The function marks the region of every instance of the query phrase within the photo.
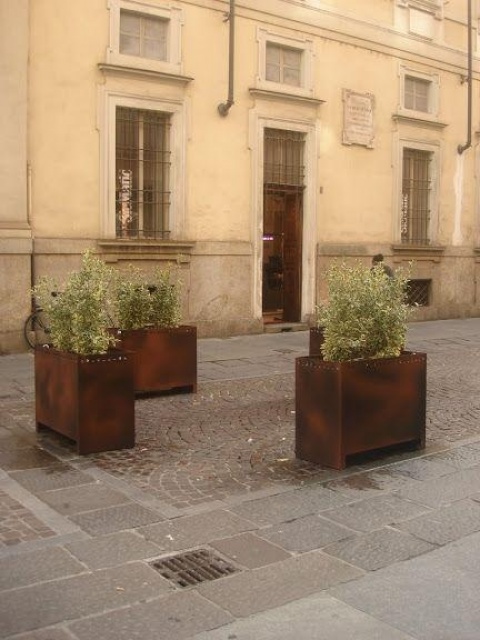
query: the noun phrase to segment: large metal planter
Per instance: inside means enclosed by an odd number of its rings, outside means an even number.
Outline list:
[[[425,444],[426,406],[426,353],[403,352],[399,357],[382,359],[344,362],[325,361],[318,357],[304,357],[296,359],[296,457],[336,469],[345,469],[348,456],[404,443],[423,448]]]
[[[38,346],[35,351],[35,385],[36,419],[37,430],[46,427],[63,435],[76,442],[77,453],[84,454],[130,448],[134,446],[135,434],[134,411],[133,362],[132,355],[114,349],[105,355],[83,356]]]
[[[197,331],[195,326],[180,326],[173,328],[150,328],[130,330],[118,330],[114,336],[119,340],[118,345],[121,349],[133,352],[134,360],[134,388],[137,395],[171,391],[195,392],[197,388]]]

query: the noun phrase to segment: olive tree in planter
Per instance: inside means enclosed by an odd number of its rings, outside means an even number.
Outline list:
[[[348,456],[405,443],[421,448],[425,446],[426,402],[426,354],[404,351],[407,323],[411,310],[405,302],[406,275],[398,271],[395,278],[386,277],[381,267],[367,268],[359,264],[351,266],[336,263],[328,270],[329,301],[321,306],[319,320],[323,328],[324,340],[321,348],[322,356],[309,356],[296,359],[296,457],[337,469],[345,468]]]
[[[83,256],[81,269],[71,274],[60,294],[52,297],[51,292],[59,287],[49,279],[42,279],[33,291],[40,301],[47,316],[50,329],[51,345],[35,347],[35,393],[37,430],[46,427],[75,441],[78,453],[85,454],[134,447],[134,413],[133,359],[131,355],[115,348],[113,337],[108,333],[109,320],[106,312],[111,273],[106,264],[88,252]]]
[[[135,393],[139,395],[171,391],[195,392],[197,388],[197,333],[195,326],[180,325],[181,316],[180,283],[177,277],[174,283],[171,269],[157,270],[149,285],[142,282],[142,273],[133,266],[128,271],[118,274],[114,304],[117,321],[115,333],[121,347],[134,353],[134,367]]]

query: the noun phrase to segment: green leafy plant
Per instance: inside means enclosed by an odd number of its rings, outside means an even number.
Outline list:
[[[172,268],[156,270],[152,278],[146,284],[144,275],[137,267],[131,266],[128,270],[117,274],[114,289],[113,307],[119,330],[126,330],[139,329],[148,327],[165,328],[178,326],[181,318],[180,281],[177,277],[173,283]]]
[[[33,293],[39,301],[47,316],[52,344],[56,349],[84,355],[101,354],[106,352],[115,340],[108,333],[110,321],[107,311],[109,290],[111,285],[112,272],[103,261],[97,258],[88,250],[83,256],[81,270],[71,273],[62,291],[56,282],[49,278],[42,278],[33,289]],[[51,293],[61,291],[55,295]]]
[[[158,269],[152,282],[150,298],[151,298],[150,317],[150,321],[151,325],[157,328],[170,328],[179,326],[181,318],[181,281],[177,277],[175,282],[172,282],[172,269],[168,268],[163,270]]]
[[[150,324],[151,312],[151,297],[148,289],[143,282],[143,274],[137,267],[130,265],[127,271],[118,271],[115,278],[113,306],[117,321],[118,327],[123,330],[128,330],[144,328]]]
[[[358,263],[350,264],[334,262],[327,271],[328,300],[317,307],[317,326],[323,327],[324,337],[322,352],[325,360],[342,361],[372,358],[382,358],[398,356],[404,347],[408,322],[412,309],[406,302],[406,289],[409,275],[402,270],[397,270],[394,277],[387,276],[381,266],[370,268]]]

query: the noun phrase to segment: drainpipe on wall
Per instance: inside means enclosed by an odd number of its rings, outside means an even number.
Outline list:
[[[234,103],[234,55],[235,33],[235,0],[230,0],[230,10],[227,18],[229,21],[229,73],[228,96],[227,101],[219,104],[218,109],[219,114],[224,117],[227,116],[231,107]]]
[[[466,144],[458,146],[457,150],[460,155],[467,149],[471,147],[472,135],[471,137],[472,119],[472,5],[471,0],[467,0],[468,6],[468,73],[467,77],[468,89],[467,124],[468,129],[467,134],[467,140]]]

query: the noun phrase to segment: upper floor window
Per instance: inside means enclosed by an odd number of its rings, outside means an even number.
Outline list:
[[[110,18],[110,43],[107,52],[107,63],[126,67],[177,74],[181,74],[181,35],[182,13],[181,9],[168,5],[150,4],[136,0],[109,0]]]
[[[439,39],[442,33],[443,4],[442,0],[395,0],[395,26],[402,31],[428,40]]]
[[[288,93],[301,96],[311,96],[313,92],[313,41],[291,38],[269,32],[264,29],[259,28],[257,34],[259,45],[259,62],[256,86],[260,89]]]
[[[130,55],[164,61],[168,59],[167,41],[168,27],[168,21],[157,17],[139,14],[135,12],[120,10],[120,42],[119,49],[122,54]]]
[[[302,51],[297,49],[288,48],[271,42],[267,42],[266,49],[266,80],[298,87],[301,87],[302,55]]]
[[[423,79],[409,76],[405,76],[405,100],[404,105],[406,109],[409,109],[428,113],[430,109],[430,104],[429,97],[431,82]]]
[[[405,115],[421,118],[427,116],[431,119],[437,119],[439,112],[439,78],[438,74],[431,74],[402,66],[400,68],[400,97],[399,112]]]

